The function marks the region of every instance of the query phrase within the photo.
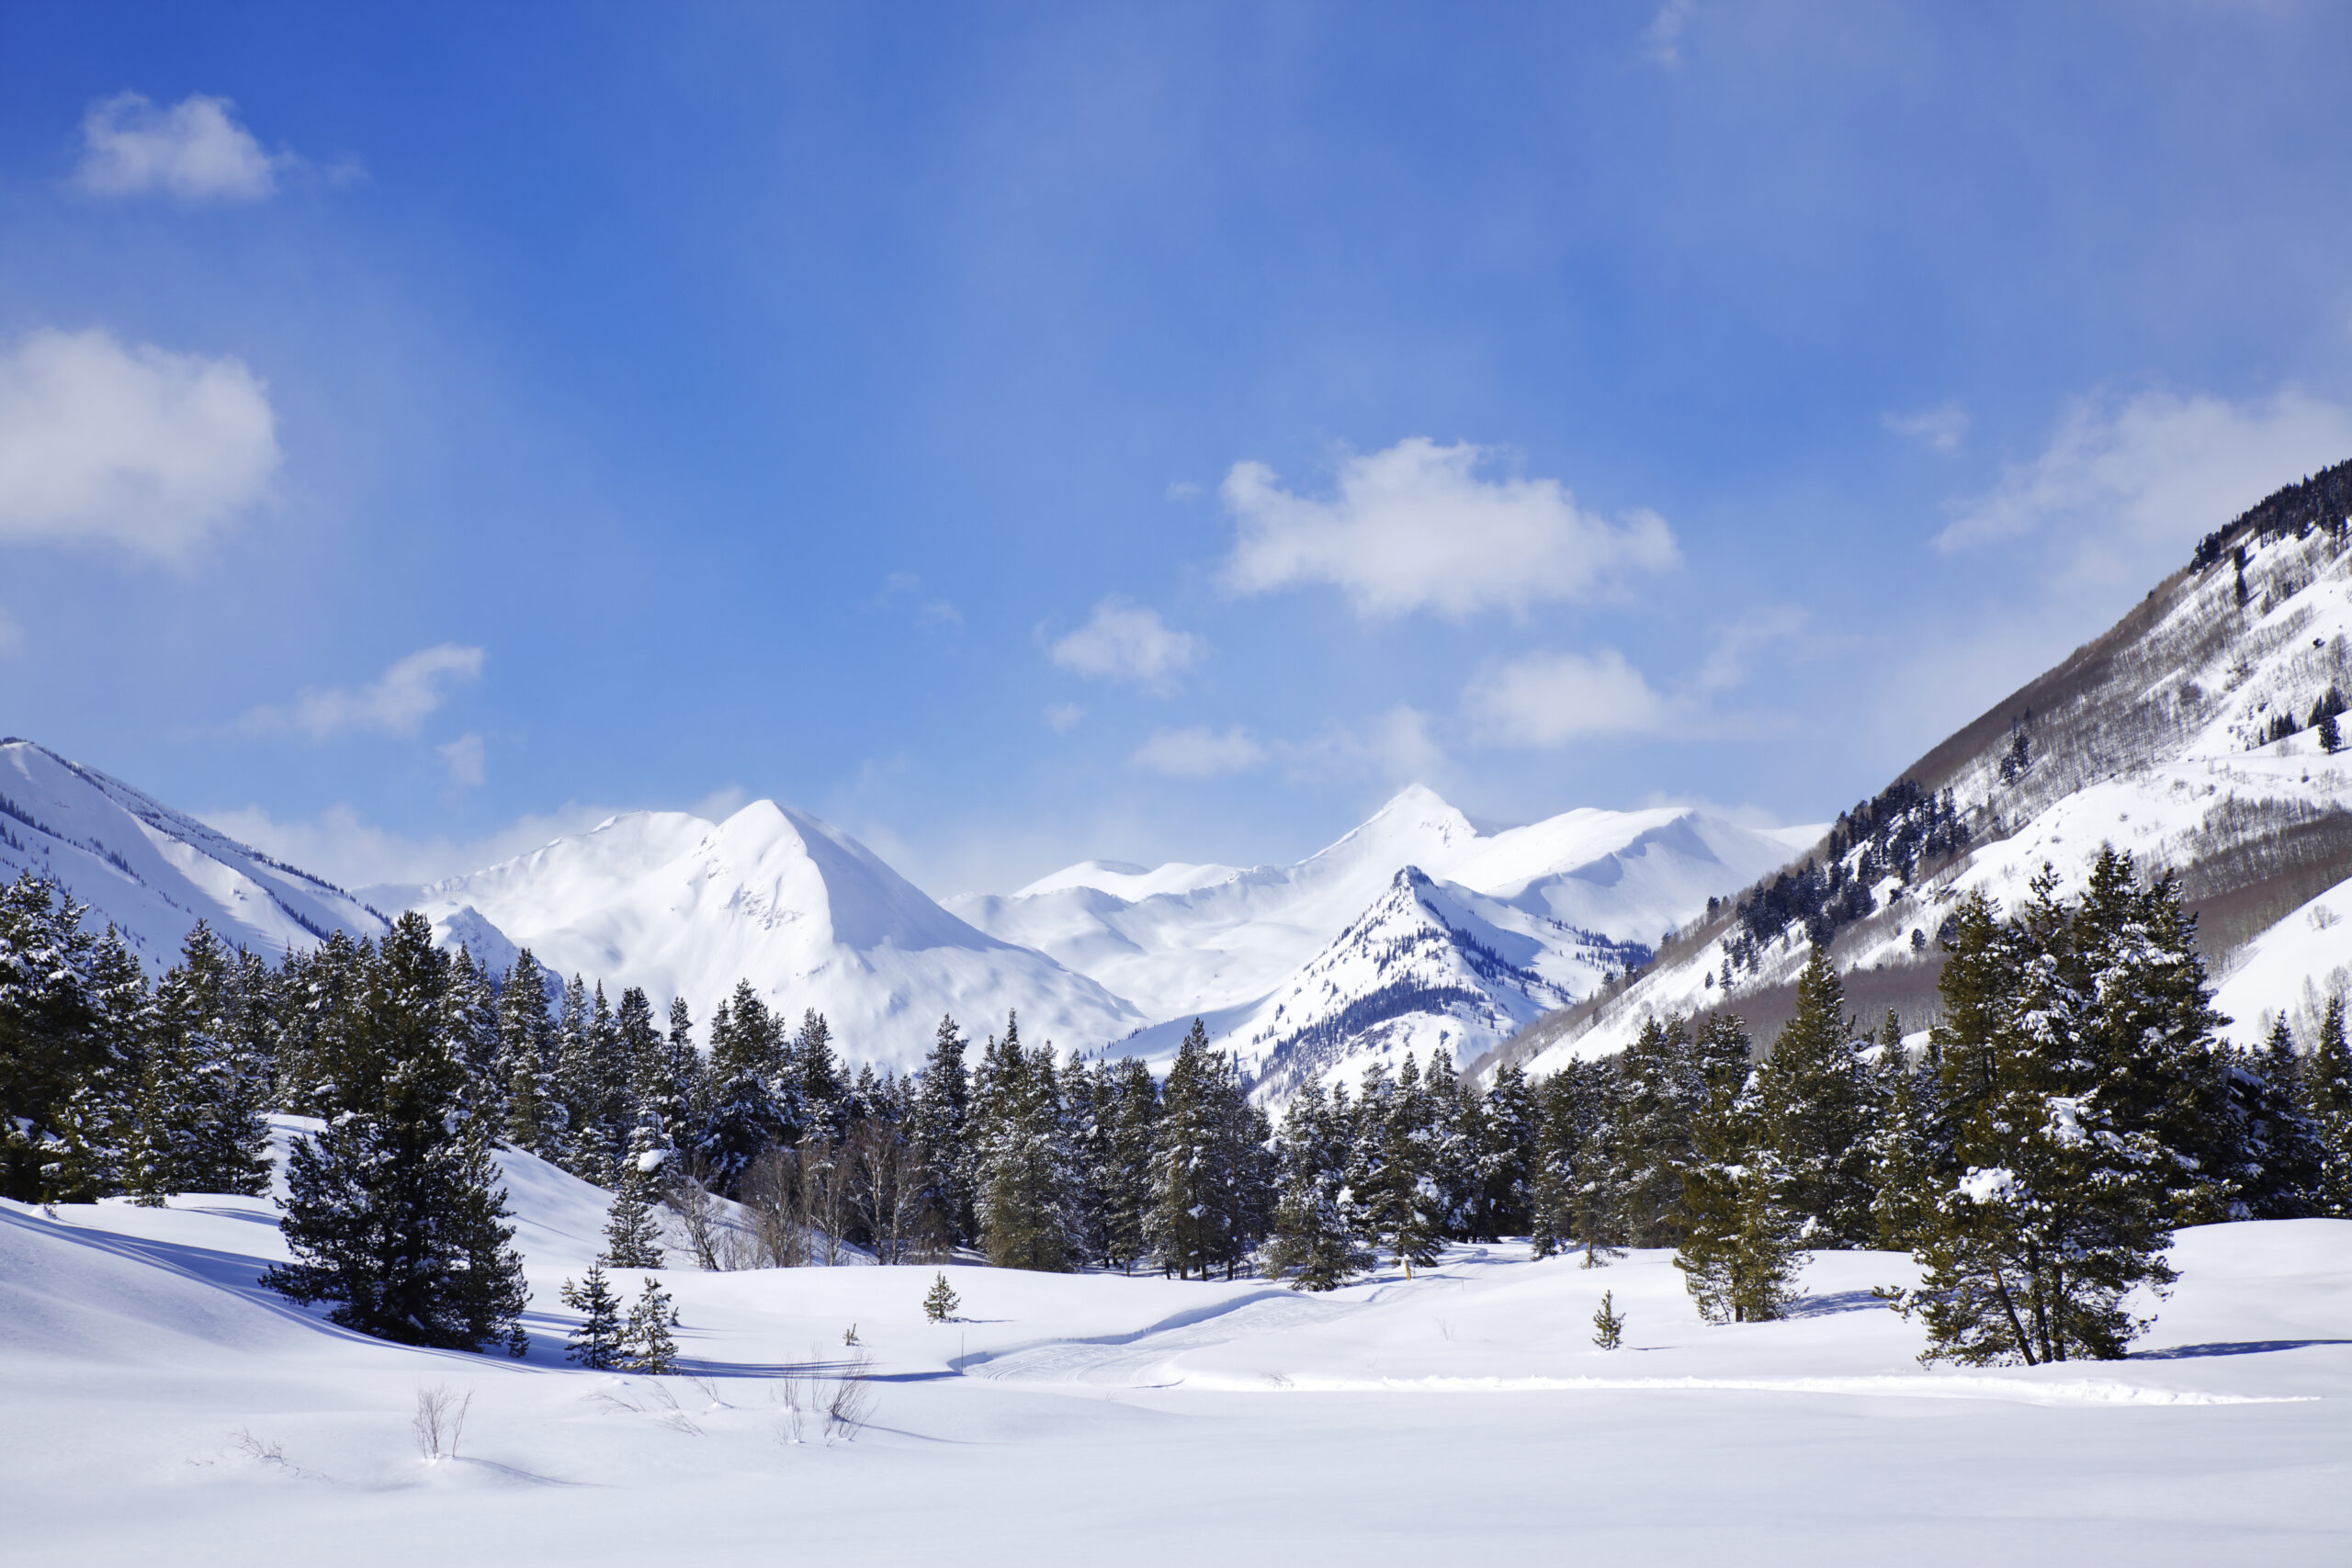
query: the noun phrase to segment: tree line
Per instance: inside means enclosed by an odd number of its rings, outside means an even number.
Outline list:
[[[2174,1226],[2231,1218],[2352,1213],[2352,1072],[2339,998],[2313,1039],[2242,1054],[2222,1043],[2177,887],[2109,850],[2071,903],[2046,874],[2011,914],[1973,895],[1943,925],[1942,1014],[1920,1050],[1847,1016],[1836,968],[1816,946],[1790,1024],[1759,1054],[1736,1015],[1649,1019],[1627,1050],[1533,1079],[1508,1066],[1483,1090],[1463,1081],[1446,1054],[1373,1066],[1355,1087],[1305,1085],[1276,1128],[1197,1020],[1162,1080],[1137,1059],[1075,1059],[1023,1041],[1017,1016],[977,1047],[945,1018],[920,1070],[903,1077],[845,1066],[821,1013],[790,1025],[746,981],[714,1010],[702,1041],[683,1001],[659,1021],[641,989],[552,984],[528,953],[497,976],[406,914],[379,943],[337,936],[274,965],[197,927],[175,966],[153,985],[117,932],[92,937],[62,888],[28,875],[0,893],[0,1190],[26,1201],[267,1190],[270,1110],[321,1118],[289,1150],[284,1229],[294,1258],[269,1282],[367,1332],[418,1344],[518,1347],[523,1287],[492,1156],[500,1144],[531,1152],[612,1191],[604,1266],[661,1268],[667,1234],[711,1269],[835,1261],[854,1247],[888,1264],[974,1252],[1004,1268],[1155,1269],[1187,1279],[1254,1270],[1326,1291],[1385,1262],[1412,1272],[1451,1242],[1530,1235],[1539,1257],[1575,1251],[1596,1267],[1627,1247],[1673,1247],[1704,1316],[1743,1322],[1785,1314],[1806,1252],[1838,1247],[1911,1251],[1924,1282],[1889,1299],[1928,1325],[1931,1352],[1975,1361],[2118,1355],[2134,1332],[2125,1297],[2170,1281],[2162,1258]]]

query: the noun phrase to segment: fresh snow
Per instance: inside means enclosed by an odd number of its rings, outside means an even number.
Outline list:
[[[379,937],[386,928],[381,917],[355,896],[242,844],[105,773],[67,761],[30,740],[0,739],[0,883],[12,882],[27,871],[57,880],[89,908],[84,925],[95,934],[112,923],[153,974],[175,963],[187,935],[201,919],[230,943],[277,958],[340,930],[356,937]]]
[[[1922,1336],[1869,1293],[1915,1278],[1900,1255],[1821,1254],[1790,1321],[1703,1325],[1667,1254],[1640,1251],[1600,1271],[1511,1245],[1456,1247],[1409,1283],[1391,1270],[1329,1295],[1299,1295],[1260,1280],[1207,1283],[947,1267],[963,1321],[925,1321],[932,1267],[662,1273],[680,1309],[686,1375],[658,1379],[584,1372],[564,1364],[560,1282],[582,1274],[597,1247],[605,1195],[525,1155],[503,1161],[534,1295],[527,1360],[408,1349],[350,1335],[258,1288],[254,1277],[284,1255],[268,1200],[187,1195],[164,1207],[0,1205],[0,1377],[15,1437],[0,1478],[14,1562],[348,1563],[807,1560],[920,1563],[1390,1562],[1473,1555],[1612,1562],[2056,1562],[2338,1564],[2352,1527],[2352,1223],[2309,1219],[2184,1230],[2172,1256],[2182,1279],[2131,1360],[2027,1369],[1922,1369]],[[846,1365],[851,1327],[872,1359],[871,1423],[851,1441],[826,1444],[821,1414],[793,1419]],[[472,1394],[457,1457],[426,1462],[409,1428],[420,1388]],[[1604,1289],[1626,1319],[1624,1349],[1594,1348],[1589,1320]],[[639,1270],[617,1270],[616,1291],[634,1299]]]

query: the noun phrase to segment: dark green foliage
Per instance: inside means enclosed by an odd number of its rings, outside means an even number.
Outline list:
[[[1009,1018],[1004,1038],[989,1041],[973,1114],[976,1201],[981,1244],[996,1266],[1063,1272],[1080,1263],[1074,1201],[1080,1179],[1064,1120],[1056,1065],[1050,1045],[1025,1053],[1020,1042],[1016,1018]]]
[[[620,1370],[650,1375],[665,1375],[677,1371],[677,1348],[673,1334],[680,1319],[671,1297],[650,1272],[645,1276],[639,1299],[632,1304],[621,1334],[616,1364]]]
[[[1295,1291],[1325,1292],[1338,1287],[1373,1265],[1373,1257],[1355,1238],[1344,1198],[1349,1161],[1348,1110],[1343,1092],[1336,1106],[1318,1083],[1309,1082],[1293,1098],[1282,1127],[1278,1148],[1281,1190],[1273,1211],[1272,1234],[1262,1254],[1269,1277],[1291,1280]]]
[[[448,1049],[441,1005],[447,982],[448,960],[433,948],[430,925],[413,913],[403,916],[365,970],[352,1025],[353,1046],[337,1077],[325,1126],[293,1144],[281,1228],[295,1261],[268,1270],[263,1282],[300,1303],[331,1302],[333,1320],[361,1332],[409,1344],[472,1350],[502,1337],[519,1355],[523,1339],[515,1322],[528,1299],[484,1128],[464,1119],[465,1072]]]
[[[2319,1145],[2323,1168],[2318,1213],[2352,1219],[2352,1048],[2347,1048],[2345,998],[2340,994],[2331,997],[2312,1050],[2300,1065],[2298,1078],[2301,1104]]]
[[[1594,1343],[1601,1348],[1613,1350],[1621,1346],[1625,1315],[1613,1310],[1613,1291],[1605,1292],[1593,1319],[1595,1329]]]
[[[1378,1254],[1394,1260],[1411,1278],[1413,1269],[1435,1262],[1444,1237],[1442,1197],[1432,1178],[1432,1140],[1426,1098],[1415,1059],[1408,1052],[1396,1079],[1391,1080],[1380,1066],[1366,1073],[1355,1111],[1355,1137],[1348,1181],[1354,1228]]]
[[[1669,1247],[1679,1243],[1683,1175],[1693,1160],[1693,1121],[1705,1089],[1680,1018],[1647,1018],[1634,1043],[1616,1058],[1608,1136],[1608,1173],[1604,1184],[1611,1212],[1594,1227],[1607,1232],[1610,1240],[1642,1247]]]
[[[1269,1134],[1262,1114],[1250,1104],[1228,1056],[1209,1049],[1204,1023],[1196,1019],[1178,1051],[1161,1096],[1154,1133],[1149,1241],[1164,1269],[1186,1279],[1222,1266],[1229,1276],[1265,1232],[1265,1190],[1271,1180],[1271,1163],[1263,1146]]]
[[[1811,1224],[1811,1240],[1819,1247],[1868,1247],[1876,1237],[1871,1204],[1870,1134],[1873,1120],[1876,1084],[1858,1048],[1853,1021],[1843,1010],[1843,985],[1825,948],[1815,947],[1798,982],[1796,1014],[1781,1032],[1758,1075],[1760,1138],[1788,1179],[1790,1201]]]
[[[146,1056],[156,1029],[153,1003],[139,962],[111,926],[97,943],[89,966],[86,998],[91,1032],[78,1079],[52,1118],[52,1130],[41,1140],[40,1179],[45,1198],[66,1201],[89,1201],[128,1190],[140,1151],[140,1100],[146,1079]]]
[[[182,960],[157,987],[149,1038],[138,1077],[131,1153],[123,1174],[123,1189],[142,1203],[159,1203],[170,1193],[191,1191],[256,1195],[267,1190],[268,1039],[260,1013],[264,999],[243,995],[243,969],[200,919],[184,943]]]
[[[1736,1019],[1717,1019],[1702,1036],[1713,1070],[1706,1074],[1708,1090],[1694,1119],[1692,1163],[1685,1173],[1680,1217],[1684,1236],[1675,1260],[1703,1318],[1714,1323],[1769,1321],[1784,1315],[1795,1293],[1795,1276],[1806,1258],[1801,1237],[1803,1220],[1792,1206],[1789,1178],[1772,1150],[1761,1145],[1764,1111],[1758,1072],[1734,1077],[1734,1046],[1744,1059],[1746,1032]]]
[[[560,1149],[564,1115],[554,1084],[554,1025],[548,1012],[545,973],[528,949],[521,952],[501,987],[499,1004],[499,1044],[492,1069],[504,1096],[503,1138],[517,1149],[551,1157]]]
[[[640,1125],[633,1140],[631,1149],[617,1168],[614,1199],[608,1213],[604,1258],[617,1268],[655,1269],[662,1266],[662,1229],[655,1206],[666,1152],[655,1144],[652,1127]]]
[[[96,1031],[90,989],[95,942],[80,923],[85,909],[58,886],[27,873],[0,893],[0,1194],[28,1202],[54,1196],[43,1167],[57,1163],[60,1114],[78,1084],[105,1063],[108,1049]]]
[[[560,1299],[565,1306],[582,1314],[582,1324],[571,1335],[565,1356],[589,1371],[605,1371],[617,1367],[625,1347],[620,1302],[612,1292],[600,1261],[592,1263],[580,1285],[568,1279],[561,1285]]]
[[[923,1304],[927,1319],[933,1323],[945,1323],[955,1321],[955,1315],[960,1305],[960,1298],[949,1284],[942,1270],[935,1277],[934,1284],[925,1296]]]
[[[928,1207],[938,1218],[952,1243],[968,1244],[977,1237],[967,1132],[970,1105],[969,1078],[965,1061],[966,1041],[951,1017],[943,1016],[915,1091],[909,1130],[914,1154],[923,1174]]]

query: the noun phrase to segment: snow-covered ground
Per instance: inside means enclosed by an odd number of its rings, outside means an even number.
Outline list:
[[[2175,1252],[2183,1280],[2131,1361],[1973,1371],[1918,1368],[1919,1334],[1867,1293],[1910,1272],[1895,1255],[1825,1255],[1810,1268],[1804,1310],[1784,1323],[1713,1328],[1698,1321],[1666,1254],[1637,1253],[1600,1271],[1506,1246],[1457,1247],[1411,1282],[1390,1273],[1324,1297],[1267,1286],[949,1269],[964,1322],[924,1321],[931,1268],[668,1273],[691,1375],[638,1379],[568,1369],[556,1291],[596,1249],[603,1195],[526,1156],[507,1167],[536,1298],[527,1360],[409,1350],[348,1335],[258,1289],[253,1276],[283,1253],[267,1201],[186,1196],[166,1208],[0,1206],[0,1506],[10,1562],[1394,1562],[1509,1552],[1529,1562],[2342,1563],[2352,1531],[2352,1223],[2301,1220],[2187,1231]],[[852,1441],[826,1444],[820,1415],[794,1425],[786,1396],[831,1385],[852,1325],[873,1358],[870,1424]],[[409,1429],[420,1386],[472,1393],[457,1459],[425,1462]],[[1589,1322],[1604,1288],[1628,1319],[1623,1349],[1595,1349]]]

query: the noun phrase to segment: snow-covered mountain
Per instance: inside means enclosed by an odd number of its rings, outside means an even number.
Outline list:
[[[1868,912],[1839,924],[1829,951],[1846,972],[1849,1001],[1872,1019],[1891,1006],[1915,1030],[1928,1021],[1941,960],[1934,940],[1951,903],[1973,888],[2013,905],[2045,863],[2056,872],[2062,895],[2076,892],[2103,844],[2131,851],[2143,869],[2177,874],[2235,1040],[2256,1043],[2283,1013],[2307,1038],[2325,998],[2352,984],[2352,751],[2325,754],[2316,736],[2317,715],[2352,692],[2352,464],[2278,493],[2206,541],[2192,564],[2169,577],[2112,628],[1933,750],[1902,775],[1930,796],[1949,789],[1965,846],[1891,872],[1861,814],[1842,820],[1840,839],[1815,846],[1822,869],[1863,881]],[[1649,1014],[1732,1007],[1765,1039],[1792,1010],[1792,977],[1809,951],[1802,925],[1744,919],[1735,901],[1664,948],[1652,968],[1621,990],[1541,1020],[1496,1055],[1545,1070],[1566,1058],[1620,1049]]]
[[[631,812],[485,870],[424,886],[368,889],[371,902],[425,913],[446,943],[464,942],[497,962],[524,946],[556,972],[644,987],[659,1006],[683,995],[700,1020],[743,978],[791,1019],[810,1007],[825,1014],[848,1054],[903,1069],[919,1063],[944,1012],[973,1030],[999,1027],[1009,1010],[1020,1010],[1026,1035],[1070,1048],[1096,1048],[1150,1021],[1129,1003],[1045,954],[978,931],[940,907],[854,839],[804,812],[760,800],[717,824],[683,813]]]
[[[1123,1049],[1162,1055],[1197,1014],[1220,1047],[1238,1050],[1269,1094],[1284,1095],[1308,1074],[1351,1076],[1367,1062],[1444,1043],[1464,1059],[1562,999],[1584,996],[1605,972],[1639,957],[1669,928],[1703,913],[1706,902],[1782,863],[1820,829],[1752,829],[1689,807],[1616,812],[1583,808],[1524,827],[1484,832],[1431,790],[1414,785],[1325,851],[1290,866],[1168,865],[1155,871],[1093,861],[1071,867],[1007,896],[966,896],[949,905],[983,930],[1046,953],[1131,1000],[1157,1024]]]
[[[184,940],[199,919],[229,942],[273,956],[314,944],[338,929],[358,937],[379,937],[387,928],[382,916],[350,893],[245,846],[103,773],[74,763],[28,740],[0,739],[0,882],[12,882],[27,869],[57,881],[90,908],[85,925],[95,931],[112,923],[153,972],[175,962]]]

